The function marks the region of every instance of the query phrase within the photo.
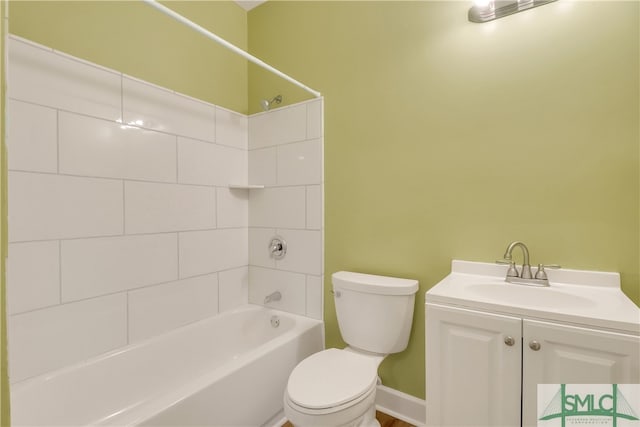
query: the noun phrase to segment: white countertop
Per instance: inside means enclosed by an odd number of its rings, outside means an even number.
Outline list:
[[[505,282],[507,266],[495,264],[453,260],[451,273],[426,293],[425,303],[444,304],[540,320],[549,320],[581,326],[602,328],[621,333],[640,335],[640,308],[621,291],[619,273],[563,269],[547,271],[550,287],[539,287],[515,284]]]

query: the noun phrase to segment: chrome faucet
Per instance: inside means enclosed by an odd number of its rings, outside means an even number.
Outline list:
[[[282,298],[282,296],[280,292],[278,291],[276,291],[271,294],[267,295],[264,300],[264,304],[266,304],[275,301],[280,301]]]
[[[509,270],[507,274],[508,277],[519,277],[525,279],[530,279],[533,277],[532,275],[529,257],[529,252],[527,246],[523,243],[519,241],[514,241],[509,244],[507,248],[503,257],[504,260],[510,262],[510,266]],[[515,269],[515,264],[512,260],[512,252],[515,247],[520,247],[522,250],[524,259],[522,269],[520,274],[518,275],[517,269]]]
[[[544,268],[561,268],[561,266],[553,264],[549,265],[538,264],[538,269],[535,275],[532,275],[529,256],[529,252],[527,247],[523,242],[517,241],[509,243],[502,260],[495,261],[500,264],[509,264],[505,280],[510,283],[538,286],[549,286],[549,282]],[[518,271],[512,258],[512,252],[515,247],[520,247],[523,253],[523,263],[521,272]]]

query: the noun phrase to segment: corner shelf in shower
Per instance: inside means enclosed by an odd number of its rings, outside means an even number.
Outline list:
[[[266,187],[263,185],[246,185],[234,184],[230,184],[229,187],[231,189],[242,189],[246,190],[251,189],[263,189]]]

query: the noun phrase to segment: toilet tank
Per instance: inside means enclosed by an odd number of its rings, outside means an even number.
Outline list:
[[[414,280],[341,271],[333,274],[332,279],[335,305],[339,327],[343,340],[350,346],[358,349],[381,354],[397,353],[403,351],[407,346],[413,318],[415,294],[418,289],[418,281]]]

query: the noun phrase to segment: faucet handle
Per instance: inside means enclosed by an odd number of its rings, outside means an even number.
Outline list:
[[[538,264],[538,269],[535,274],[535,279],[547,280],[547,275],[545,271],[545,268],[557,269],[561,268],[561,266],[557,264],[548,264],[546,265],[542,264]]]
[[[520,276],[514,262],[510,260],[502,259],[504,260],[498,260],[494,261],[498,264],[506,265],[510,265],[507,271],[507,277],[518,277]]]

